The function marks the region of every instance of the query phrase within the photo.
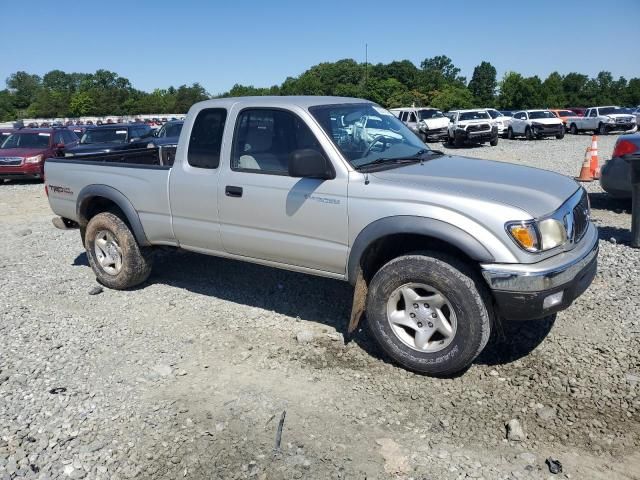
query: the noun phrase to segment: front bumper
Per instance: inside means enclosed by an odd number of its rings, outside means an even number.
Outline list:
[[[493,127],[491,130],[479,131],[472,131],[470,132],[466,130],[456,129],[454,133],[456,140],[464,142],[468,142],[481,143],[490,141],[498,138],[498,132],[497,127]]]
[[[606,123],[604,124],[607,131],[625,131],[634,129],[637,125],[635,122],[631,122],[627,123]]]
[[[481,264],[483,275],[491,289],[501,316],[508,320],[529,320],[541,318],[568,308],[590,285],[597,271],[598,235],[596,227],[591,224],[584,238],[573,250],[559,254],[546,260],[533,264]]]
[[[419,131],[422,133],[429,139],[443,139],[447,137],[448,133],[448,127],[441,127],[443,128],[429,129],[424,128]]]
[[[540,137],[552,136],[561,135],[565,133],[565,129],[564,125],[554,125],[550,126],[532,126],[532,129],[535,136]]]
[[[0,166],[0,179],[39,179],[43,177],[43,164],[26,164],[24,163],[20,165]]]

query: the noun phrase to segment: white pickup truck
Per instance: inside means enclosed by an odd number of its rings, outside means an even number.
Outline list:
[[[569,125],[569,129],[570,133],[575,134],[585,131],[592,131],[597,134],[604,135],[614,131],[634,131],[637,127],[636,119],[633,114],[626,113],[625,109],[617,106],[604,106],[602,107],[592,107],[588,109],[583,117],[576,116],[565,119],[566,124]]]

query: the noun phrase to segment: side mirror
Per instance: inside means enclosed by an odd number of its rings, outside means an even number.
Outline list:
[[[330,179],[335,178],[335,173],[331,164],[321,153],[316,150],[310,149],[300,149],[291,153],[288,164],[288,172],[290,177],[305,178]]]
[[[136,142],[141,140],[141,138],[139,137],[134,137],[130,139],[130,143]]]

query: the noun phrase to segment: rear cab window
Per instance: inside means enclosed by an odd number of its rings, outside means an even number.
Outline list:
[[[222,108],[208,108],[200,111],[197,116],[190,134],[189,144],[187,158],[189,165],[196,168],[209,169],[217,169],[219,165],[223,134],[224,129],[227,117],[227,110]]]

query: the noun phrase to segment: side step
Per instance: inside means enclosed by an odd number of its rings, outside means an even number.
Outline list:
[[[52,220],[53,225],[57,228],[63,230],[77,229],[79,226],[77,222],[61,217],[54,217]]]

